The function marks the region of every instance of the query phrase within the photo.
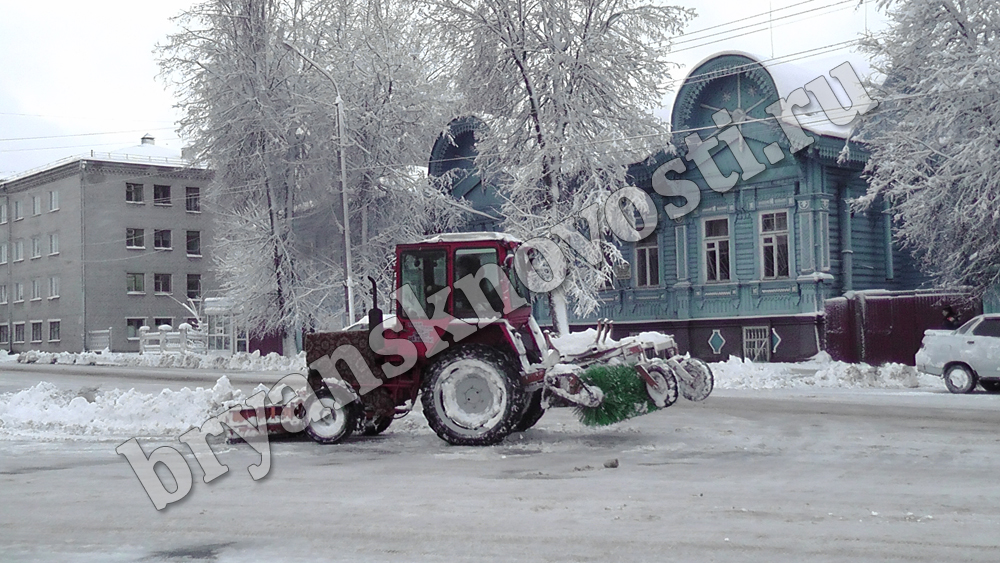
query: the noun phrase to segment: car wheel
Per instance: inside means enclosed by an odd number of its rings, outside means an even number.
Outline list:
[[[1000,381],[980,381],[980,385],[989,393],[995,394],[1000,392]]]
[[[970,393],[977,385],[977,377],[973,371],[967,366],[963,364],[956,364],[947,369],[944,375],[945,384],[951,393],[960,394]]]

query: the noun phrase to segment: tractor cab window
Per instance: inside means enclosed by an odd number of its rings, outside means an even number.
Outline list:
[[[416,299],[404,303],[399,315],[407,317],[405,309],[418,309],[424,311],[428,318],[433,317],[435,310],[429,299],[447,286],[447,261],[446,250],[427,250],[425,251],[410,251],[401,253],[401,285],[409,286],[412,293],[404,291],[402,295],[403,300]]]
[[[481,248],[479,249],[460,249],[455,251],[455,260],[454,279],[456,283],[466,277],[470,275],[479,280],[479,286],[488,301],[488,307],[499,315],[504,309],[504,305],[500,295],[500,290],[498,257],[496,248]],[[472,300],[474,296],[466,295],[462,289],[456,287],[454,299],[454,316],[461,318],[476,318],[477,314]],[[482,268],[489,265],[493,267]]]

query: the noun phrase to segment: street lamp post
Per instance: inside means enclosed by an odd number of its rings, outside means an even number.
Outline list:
[[[288,49],[294,52],[325,76],[334,85],[337,95],[336,100],[339,144],[340,178],[343,213],[344,242],[345,246],[344,260],[345,276],[345,291],[346,309],[348,317],[345,327],[353,323],[355,318],[354,305],[351,248],[349,221],[348,195],[346,189],[346,166],[345,155],[346,149],[344,129],[343,101],[337,83],[327,71],[289,42],[284,41],[283,45]]]

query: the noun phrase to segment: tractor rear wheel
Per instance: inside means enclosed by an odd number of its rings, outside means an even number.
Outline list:
[[[541,404],[542,391],[538,390],[531,394],[520,420],[513,429],[514,432],[522,432],[531,428],[537,423],[544,414],[545,410]]]
[[[524,405],[523,388],[509,359],[496,349],[484,345],[472,344],[448,350],[427,370],[424,379],[421,398],[424,414],[433,430],[444,440],[454,445],[491,445],[502,441],[520,420]]]

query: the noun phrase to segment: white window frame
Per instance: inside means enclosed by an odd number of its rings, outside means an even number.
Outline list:
[[[8,286],[5,284],[0,284],[0,305],[7,304],[8,302]]]
[[[189,257],[202,257],[202,249],[201,230],[186,230],[185,245],[186,255]],[[198,246],[197,253],[191,253],[189,247],[190,233],[197,233]]]
[[[8,260],[8,242],[4,242],[0,244],[0,265],[7,264]]]
[[[14,214],[13,221],[19,221],[24,219],[23,213],[22,202],[19,200],[13,200],[13,216]]]
[[[130,341],[135,341],[139,340],[139,330],[142,326],[146,326],[145,321],[145,317],[127,317],[126,320],[126,332],[125,330],[126,339]],[[129,321],[141,321],[137,324],[139,325],[136,329],[136,336],[129,336],[129,328],[130,324]]]
[[[793,221],[793,215],[786,209],[763,210],[758,214],[757,221],[759,273],[759,280],[783,280],[790,279],[794,271],[792,252],[793,251],[791,222]],[[773,214],[777,225],[777,216],[785,214],[785,228],[781,230],[775,230],[764,233],[764,216]],[[778,241],[781,236],[785,237],[787,269],[789,273],[782,275],[778,275]],[[775,271],[774,275],[768,276],[765,270],[765,259],[767,252],[765,239],[772,238],[774,242],[771,242]]]
[[[56,190],[50,190],[48,193],[48,212],[54,212],[59,210],[59,192]]]
[[[8,221],[8,212],[7,203],[0,203],[0,224],[6,224]]]
[[[9,344],[11,339],[11,335],[10,324],[4,323],[0,325],[0,345]]]
[[[185,186],[185,208],[186,212],[191,213],[201,213],[201,188],[196,186]],[[191,198],[189,194],[189,190],[197,190],[197,194],[195,198]],[[196,201],[196,205],[197,209],[191,209],[189,203],[192,200]]]
[[[702,268],[701,278],[705,284],[721,284],[732,283],[734,277],[733,258],[735,254],[732,223],[732,218],[727,215],[702,218],[699,233],[699,237],[701,240],[701,253],[700,260]],[[728,269],[728,279],[709,279],[708,274],[708,255],[710,245],[716,244],[722,241],[727,241]],[[725,220],[727,225],[727,235],[724,237],[706,237],[706,231],[707,223],[719,220]],[[721,270],[718,265],[722,263],[717,260],[716,269],[717,275]],[[718,245],[715,249],[717,258],[720,255]]]
[[[32,208],[32,216],[37,216],[41,215],[42,211],[42,205],[41,196],[36,195],[31,196]]]
[[[163,184],[153,184],[153,204],[156,206],[172,206],[172,186]],[[156,191],[157,193],[157,188],[166,188],[167,196],[166,198],[157,198]]]
[[[33,278],[31,281],[31,301],[40,301],[42,298],[42,292],[41,281],[37,278]]]
[[[137,205],[144,205],[144,184],[140,184],[132,182],[126,182],[125,201],[130,204]],[[138,200],[133,199],[129,199],[131,189],[134,193],[136,187],[138,188],[139,196],[140,196]]]
[[[59,298],[60,294],[60,278],[57,276],[49,276],[49,295],[48,299],[55,299]]]
[[[11,338],[13,344],[21,344],[25,343],[26,334],[25,327],[25,322],[14,322],[13,325]],[[21,338],[19,341],[17,338],[17,329],[20,325],[21,331]]]
[[[168,295],[172,294],[172,290],[173,286],[172,281],[172,274],[168,273],[154,273],[154,293],[158,295]],[[157,289],[158,282],[157,277],[160,276],[167,276],[168,284],[170,287],[170,291],[162,291]]]
[[[14,282],[13,289],[13,296],[12,294],[13,303],[24,303],[24,287],[22,282]]]
[[[661,286],[661,272],[660,247],[658,237],[658,233],[654,233],[643,240],[635,243],[635,288],[655,288]],[[640,269],[641,255],[645,262],[646,276],[645,280],[640,279]],[[650,268],[650,262],[649,258],[651,254],[655,257],[655,273],[653,268]],[[655,281],[651,279],[655,275]]]
[[[49,319],[47,322],[48,327],[48,331],[47,338],[48,342],[60,342],[61,338],[61,319]],[[54,339],[52,337],[52,331],[53,323],[56,323],[58,333],[58,338]]]
[[[31,240],[31,259],[36,259],[41,257],[41,236],[32,236],[30,240]]]
[[[167,325],[171,327],[171,329],[175,328],[173,324],[173,317],[154,317],[153,320],[154,328],[159,329],[160,326]],[[157,322],[158,321],[165,320],[169,322],[161,323]]]
[[[145,249],[145,228],[132,228],[126,227],[126,237],[125,241],[127,249]],[[130,230],[132,231],[136,231],[142,239],[142,245],[140,246],[135,245],[131,244],[132,240],[137,237],[128,235]]]
[[[153,229],[153,246],[154,250],[172,250],[172,241],[173,243],[172,230],[170,229]],[[157,234],[164,232],[168,233],[169,243],[167,246],[159,246],[157,240]]]
[[[31,326],[32,333],[30,343],[43,343],[45,335],[45,330],[44,321],[39,319],[40,320],[30,320],[29,322]],[[36,326],[36,324],[39,329],[39,338],[35,338],[34,330]]]
[[[132,272],[126,272],[126,290],[128,295],[145,295],[145,284],[144,273]],[[131,289],[130,287],[132,279],[137,279],[141,280],[142,289]],[[139,276],[135,278],[132,276]]]
[[[59,235],[56,231],[56,233],[49,233],[49,256],[58,255],[60,251],[59,250]]]
[[[17,262],[23,261],[23,240],[19,239],[12,243],[12,253],[11,261],[16,263]]]

